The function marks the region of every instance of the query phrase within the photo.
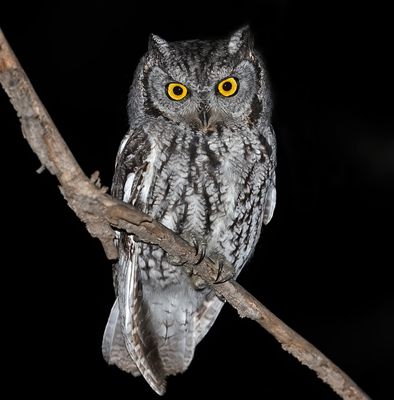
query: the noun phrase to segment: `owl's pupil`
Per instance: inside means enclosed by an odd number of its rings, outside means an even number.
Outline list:
[[[224,91],[230,91],[232,88],[232,83],[228,81],[224,83],[223,86],[222,85]]]
[[[175,86],[173,89],[173,93],[177,96],[183,95],[182,94],[183,92],[183,88],[180,86]]]

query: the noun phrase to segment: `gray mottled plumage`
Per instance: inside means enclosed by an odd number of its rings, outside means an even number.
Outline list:
[[[265,70],[260,57],[253,47],[249,28],[242,28],[226,39],[213,41],[187,41],[170,43],[152,34],[148,51],[138,66],[130,92],[129,105],[130,128],[119,148],[112,190],[114,196],[134,205],[179,234],[191,243],[196,242],[206,249],[206,255],[216,260],[226,260],[233,265],[237,276],[251,256],[259,237],[262,225],[270,221],[275,205],[275,140],[270,121],[270,98]],[[115,267],[115,286],[117,297],[110,316],[103,339],[103,353],[106,361],[136,376],[141,374],[158,394],[165,393],[166,376],[184,372],[192,360],[195,348],[213,324],[223,304],[208,287],[198,287],[182,268],[173,264],[159,247],[134,241],[132,236],[118,231],[119,260]],[[219,93],[219,82],[231,76],[239,86],[236,93],[228,97]],[[179,82],[187,88],[187,95],[181,100],[171,99],[167,92],[168,83]]]

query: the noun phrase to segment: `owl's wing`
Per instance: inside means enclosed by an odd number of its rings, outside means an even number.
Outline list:
[[[276,163],[276,142],[273,127],[270,125],[265,128],[262,134],[265,138],[267,152],[269,155],[266,166],[266,173],[265,184],[266,188],[264,196],[263,211],[263,224],[266,225],[269,223],[273,215],[276,204],[276,177],[275,173]]]
[[[276,182],[275,171],[272,171],[271,175],[269,179],[267,179],[266,184],[267,186],[264,200],[263,221],[264,225],[267,225],[270,221],[273,215],[276,204],[276,188],[275,186]]]
[[[103,340],[102,349],[104,358],[111,364],[115,364],[121,369],[136,375],[142,374],[151,387],[159,394],[165,394],[165,379],[159,355],[154,340],[147,310],[142,300],[140,273],[137,265],[136,244],[130,235],[123,232],[117,232],[117,241],[119,252],[119,258],[116,268],[116,276],[115,283],[117,291],[117,297],[107,324]],[[133,204],[139,193],[144,174],[149,167],[150,144],[147,135],[141,130],[132,132],[125,136],[120,146],[117,158],[112,187],[113,196],[127,203]]]
[[[149,384],[160,395],[164,394],[166,386],[165,375],[163,371],[161,360],[158,351],[156,340],[149,316],[149,312],[143,300],[140,272],[137,262],[137,252],[135,248],[137,245],[130,236],[123,234],[119,247],[120,255],[117,267],[117,285],[118,291],[119,313],[125,345],[127,350],[136,366]]]
[[[111,365],[116,365],[121,369],[135,376],[140,376],[140,371],[128,353],[122,331],[121,322],[119,316],[119,310],[118,299],[116,299],[112,308],[105,330],[102,345],[102,351],[104,359]]]
[[[114,197],[127,203],[133,204],[138,194],[139,186],[143,175],[146,170],[149,156],[151,148],[149,140],[145,132],[139,130],[137,131],[130,131],[123,139],[120,145],[116,160],[115,169],[112,185],[111,192]]]

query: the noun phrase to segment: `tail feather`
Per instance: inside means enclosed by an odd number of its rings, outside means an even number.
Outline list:
[[[118,299],[116,299],[112,308],[104,333],[102,345],[102,351],[104,359],[111,365],[115,365],[126,372],[130,373],[134,376],[139,376],[140,372],[127,350],[123,336],[119,316],[119,312]]]
[[[155,333],[152,327],[150,312],[143,300],[142,287],[140,276],[140,272],[136,262],[136,252],[134,252],[131,260],[127,257],[123,258],[123,254],[121,252],[118,267],[118,289],[119,315],[121,322],[123,336],[127,350],[141,373],[152,388],[161,396],[165,393],[166,386],[165,375],[162,366],[161,360],[159,356]]]
[[[161,360],[163,368],[163,372],[165,376],[174,375],[185,371],[188,367],[193,357],[196,344],[195,327],[195,308],[190,302],[190,297],[187,293],[188,288],[181,284],[179,287],[172,287],[162,291],[158,294],[146,288],[144,295],[150,299],[149,304],[150,316],[152,324],[151,328],[155,335],[159,356]]]

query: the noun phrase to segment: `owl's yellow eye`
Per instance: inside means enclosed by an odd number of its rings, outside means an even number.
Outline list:
[[[220,82],[217,87],[218,92],[222,95],[226,97],[228,97],[232,96],[236,94],[238,90],[238,83],[237,79],[232,77],[228,77]]]
[[[169,83],[166,87],[166,91],[168,96],[173,100],[177,101],[181,100],[185,98],[188,92],[188,91],[187,87],[182,84],[178,82],[172,82],[174,83]]]

